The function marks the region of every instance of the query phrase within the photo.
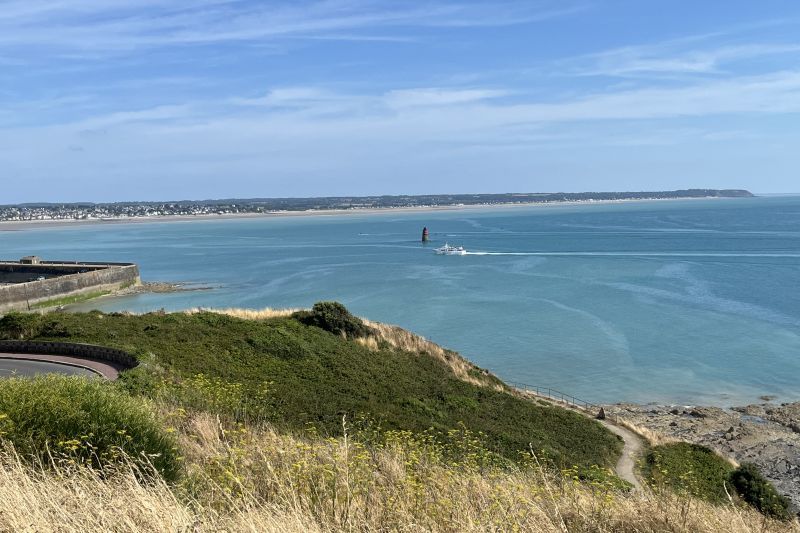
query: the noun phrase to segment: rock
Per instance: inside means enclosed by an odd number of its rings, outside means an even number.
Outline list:
[[[670,422],[669,426],[674,427],[678,426],[678,423],[675,421],[671,421],[673,422]]]

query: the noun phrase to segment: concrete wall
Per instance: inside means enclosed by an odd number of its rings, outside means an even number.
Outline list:
[[[108,265],[106,269],[95,266],[96,270],[90,270],[91,266],[78,264],[74,266],[78,273],[57,276],[41,281],[33,281],[0,286],[0,313],[16,310],[28,310],[36,304],[59,298],[104,291],[112,291],[140,282],[138,266],[131,264],[120,264]],[[24,265],[28,269],[34,266],[40,267],[39,275],[48,268],[54,269],[56,265]],[[81,274],[79,270],[89,270]],[[57,268],[61,269],[63,265],[59,264]],[[18,269],[22,265],[13,265]]]
[[[70,343],[41,341],[24,341],[0,340],[0,353],[72,356],[99,360],[113,363],[124,368],[132,368],[138,365],[136,359],[128,353],[121,350],[94,345]]]
[[[92,265],[56,264],[51,265],[39,264],[32,265],[13,262],[0,262],[0,284],[7,283],[19,283],[31,281],[35,281],[40,277],[49,278],[98,270],[104,267]]]

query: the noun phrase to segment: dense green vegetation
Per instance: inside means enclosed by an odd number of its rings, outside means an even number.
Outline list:
[[[728,495],[737,495],[744,501],[752,505],[764,514],[774,518],[785,519],[789,518],[789,501],[777,492],[770,482],[766,480],[755,465],[745,463],[736,469],[726,460],[707,447],[686,443],[673,443],[654,447],[646,454],[643,472],[653,487],[666,487],[680,493],[687,493],[714,503],[723,503],[728,501]]]
[[[0,338],[22,338],[95,343],[123,349],[137,356],[143,364],[124,374],[119,384],[132,393],[159,398],[188,407],[213,410],[252,422],[262,420],[287,429],[302,430],[311,425],[328,436],[341,434],[343,416],[353,423],[364,418],[383,430],[433,431],[443,433],[461,427],[480,435],[489,450],[512,460],[530,448],[562,467],[599,465],[611,466],[621,450],[621,441],[596,422],[557,407],[540,405],[488,387],[482,387],[457,379],[445,362],[425,354],[411,353],[385,347],[375,350],[291,317],[262,320],[245,320],[214,313],[125,315],[94,312],[78,314],[57,313],[40,316],[11,315],[0,321]]]
[[[102,467],[123,459],[138,462],[141,467],[148,468],[151,464],[168,480],[175,479],[179,469],[178,455],[175,441],[160,425],[142,402],[100,380],[54,375],[29,379],[11,378],[0,380],[0,438],[13,444],[15,449],[22,457],[35,459],[46,465],[52,460]]]
[[[731,483],[741,498],[755,507],[765,515],[780,519],[788,519],[790,515],[788,499],[780,495],[771,484],[763,476],[755,465],[748,463],[744,463],[731,474]]]
[[[643,472],[651,484],[656,487],[664,486],[680,492],[685,492],[708,501],[719,503],[726,501],[725,483],[729,481],[733,466],[707,447],[688,443],[673,443],[654,447],[646,454]]]
[[[319,302],[313,305],[311,311],[301,311],[294,313],[293,317],[305,324],[318,327],[333,334],[342,335],[348,338],[364,337],[370,334],[369,328],[364,324],[362,320],[350,313],[341,303],[335,302]]]

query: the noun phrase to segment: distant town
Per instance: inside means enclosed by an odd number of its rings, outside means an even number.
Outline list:
[[[95,203],[37,203],[0,206],[0,221],[103,220],[173,216],[196,216],[342,210],[393,208],[412,208],[518,204],[667,199],[752,197],[751,193],[745,190],[688,189],[672,191],[628,192],[534,193],[372,196],[357,197],[275,198],[235,199],[192,201]]]

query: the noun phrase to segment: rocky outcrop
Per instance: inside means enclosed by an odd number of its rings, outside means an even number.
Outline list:
[[[726,409],[710,407],[619,404],[605,407],[606,413],[664,436],[707,446],[738,462],[751,462],[757,465],[763,473],[781,493],[789,497],[795,510],[800,509],[800,420],[800,402],[788,404],[775,405],[768,403]]]

